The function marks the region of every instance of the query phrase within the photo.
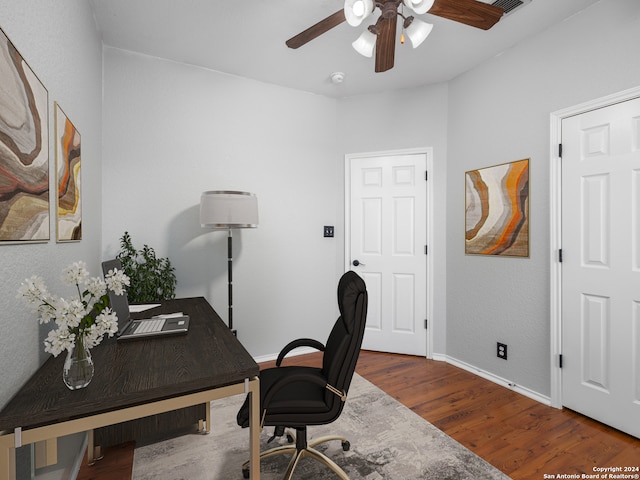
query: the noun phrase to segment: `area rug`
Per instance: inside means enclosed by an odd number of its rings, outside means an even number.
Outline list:
[[[327,426],[309,427],[309,438],[333,434],[348,437],[352,448],[344,453],[338,440],[317,448],[337,463],[352,480],[400,480],[423,479],[452,480],[505,480],[510,478],[492,466],[363,378],[355,374],[345,407],[339,419]],[[189,434],[137,448],[134,453],[133,480],[242,480],[241,464],[248,458],[249,431],[236,426],[236,414],[244,400],[244,396],[236,396],[211,403],[212,430],[210,435]],[[332,480],[339,477],[319,463],[306,456],[300,461],[293,476],[293,480]],[[281,479],[289,460],[289,456],[275,456],[261,462],[261,480]],[[276,440],[267,446],[267,441],[273,432],[271,428],[265,428],[261,435],[261,450],[277,445]]]

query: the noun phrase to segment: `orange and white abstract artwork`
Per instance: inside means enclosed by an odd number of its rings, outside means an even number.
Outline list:
[[[518,161],[466,172],[465,177],[465,254],[529,257],[529,158]]]
[[[81,135],[56,102],[55,107],[55,141],[57,166],[57,242],[79,241],[82,237],[81,167]]]
[[[48,92],[6,35],[0,29],[0,242],[37,242],[48,241],[50,236],[49,189],[49,167]]]

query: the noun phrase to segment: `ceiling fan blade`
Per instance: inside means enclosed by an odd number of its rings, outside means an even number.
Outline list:
[[[343,8],[328,17],[305,30],[297,35],[286,41],[286,45],[290,48],[296,49],[323,34],[332,28],[346,21],[344,10]]]
[[[393,68],[394,63],[396,28],[398,22],[396,17],[390,18],[386,18],[380,17],[376,25],[378,33],[376,44],[375,72],[383,72]]]
[[[433,6],[428,13],[484,30],[488,30],[496,24],[504,14],[504,9],[475,0],[436,0]]]

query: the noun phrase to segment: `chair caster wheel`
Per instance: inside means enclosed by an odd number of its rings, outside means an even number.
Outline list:
[[[289,444],[294,443],[294,439],[293,436],[289,435],[287,435],[287,440]]]
[[[249,479],[250,477],[250,472],[248,468],[246,469],[243,468],[242,470],[242,474],[244,479]]]
[[[342,444],[342,448],[345,452],[350,450],[350,442],[348,441],[343,441]]]

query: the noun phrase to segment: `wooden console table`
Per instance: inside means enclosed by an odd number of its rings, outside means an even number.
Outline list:
[[[89,431],[88,461],[93,461],[93,429],[208,402],[212,400],[243,393],[251,393],[250,440],[251,479],[259,480],[259,367],[203,297],[165,301],[156,309],[145,312],[146,315],[181,311],[190,316],[190,329],[186,335],[160,337],[119,343],[111,338],[92,350],[95,369],[93,380],[85,389],[70,391],[62,381],[62,370],[65,354],[49,358],[15,395],[0,413],[0,479],[15,479],[15,448],[27,444],[51,440],[61,436]],[[210,430],[210,415],[207,407],[206,430]]]

